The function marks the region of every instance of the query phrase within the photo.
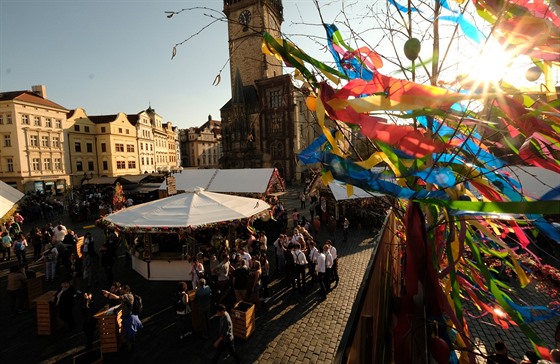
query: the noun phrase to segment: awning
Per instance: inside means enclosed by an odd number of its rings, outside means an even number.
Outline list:
[[[86,180],[85,180],[83,184],[103,185],[114,185],[116,181],[119,177],[96,177]]]
[[[269,191],[272,184],[277,185],[281,184],[277,175],[279,173],[273,168],[257,168],[251,169],[185,169],[180,173],[172,174],[176,179],[176,186],[177,190],[189,191],[198,187],[203,188],[208,191],[223,193],[259,193],[263,194]],[[160,189],[166,189],[165,180],[160,187]],[[279,189],[284,189],[281,185]],[[278,188],[273,190],[277,192]]]
[[[366,198],[370,198],[384,196],[383,194],[373,192],[369,192],[353,185],[353,194],[348,197],[347,186],[341,182],[335,181],[337,182],[332,182],[328,185],[336,201],[345,200]]]
[[[169,228],[177,228],[202,225],[247,218],[267,210],[271,207],[262,200],[210,192],[199,190],[187,192],[165,198],[126,208],[115,213],[105,216],[104,220],[125,228],[149,229],[158,227]]]
[[[13,207],[24,195],[23,193],[16,189],[1,181],[0,182],[0,218],[4,217]]]
[[[149,193],[160,190],[159,189],[160,183],[147,183],[143,184],[140,184],[136,186],[132,189],[125,191],[130,194],[130,193],[134,194],[135,193]]]

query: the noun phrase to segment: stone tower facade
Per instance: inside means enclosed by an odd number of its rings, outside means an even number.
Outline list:
[[[284,74],[282,62],[276,58],[267,56],[262,51],[263,31],[280,38],[283,19],[283,6],[281,0],[224,0],[224,12],[228,19],[228,31],[232,98],[221,108],[223,156],[220,161],[221,168],[277,168],[281,176],[288,182],[300,180],[303,170],[298,170],[296,154],[306,146],[318,135],[316,130],[309,132],[315,124],[313,116],[305,106],[305,96],[294,86],[290,75]]]

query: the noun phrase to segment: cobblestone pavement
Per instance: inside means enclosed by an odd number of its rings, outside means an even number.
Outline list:
[[[256,318],[256,331],[246,341],[236,340],[236,346],[243,363],[332,363],[339,345],[367,265],[375,248],[375,239],[365,231],[353,230],[346,245],[335,241],[339,256],[340,285],[330,293],[325,301],[318,301],[317,286],[303,294],[288,290],[281,278],[273,275],[270,288],[272,299],[262,306]],[[185,340],[179,340],[175,314],[172,308],[176,282],[161,282],[147,281],[131,269],[130,262],[123,253],[115,266],[115,279],[130,285],[133,291],[142,296],[145,308],[142,317],[144,327],[139,334],[134,348],[130,352],[123,349],[118,353],[104,354],[104,363],[207,363],[213,356],[213,334],[208,340],[193,334]],[[79,314],[76,306],[77,329],[70,331],[58,330],[50,336],[37,336],[35,312],[29,311],[14,317],[9,317],[6,299],[6,275],[10,264],[0,261],[0,363],[72,363],[72,357],[84,350],[85,338],[81,330]],[[516,328],[506,331],[491,325],[491,317],[471,320],[473,336],[490,346],[496,338],[505,339],[516,358],[529,348],[528,341]],[[535,328],[551,347],[553,331],[558,320],[534,324]],[[519,297],[532,305],[545,304],[547,297],[534,291],[534,287],[519,293]],[[81,235],[90,230],[98,243],[104,240],[101,230],[87,226],[78,226],[64,217],[63,222]],[[299,208],[298,191],[294,187],[283,198],[288,209]],[[100,290],[109,286],[101,281],[94,288],[94,296],[100,308],[103,303]],[[45,282],[44,290],[56,290],[59,283]],[[214,334],[217,330],[217,320],[213,318],[210,322],[210,332]],[[41,271],[43,266],[33,263],[30,268]],[[323,233],[318,240],[322,242],[328,237]],[[223,362],[234,362],[233,358],[226,358]]]

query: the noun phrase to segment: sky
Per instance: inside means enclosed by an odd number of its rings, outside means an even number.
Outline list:
[[[199,126],[206,122],[210,114],[216,120],[220,119],[219,109],[231,98],[228,57],[227,26],[224,20],[205,27],[222,16],[223,0],[158,0],[0,0],[0,91],[30,90],[33,85],[46,85],[48,98],[68,109],[83,107],[88,115],[102,115],[119,113],[136,114],[151,106],[166,122],[170,121],[180,128]],[[365,43],[383,55],[393,52],[401,52],[405,39],[388,41],[383,37],[384,29],[395,26],[384,13],[374,14],[368,9],[374,3],[370,0],[319,0],[324,22],[337,24],[346,38],[352,35],[347,25],[360,37],[360,47]],[[325,32],[313,0],[283,0],[284,10],[283,32],[286,37],[313,56],[323,61],[332,61],[325,47]],[[459,39],[451,51],[459,56],[444,69],[455,75],[464,71],[454,65],[467,64],[467,72],[486,71],[484,77],[494,74],[499,65],[494,54],[487,54],[491,60],[481,61],[485,65],[469,64],[469,59],[474,59],[477,51],[467,40]],[[432,59],[427,37],[423,41],[421,55],[425,59]],[[197,7],[207,8],[186,11],[167,19],[165,12]],[[415,25],[421,39],[428,33],[429,23]],[[511,70],[510,74],[524,76],[527,65],[526,61],[519,69]],[[454,24],[442,23],[442,34],[450,33]],[[375,12],[384,11],[385,2],[375,2]],[[171,60],[173,46],[190,38],[187,42],[177,47],[177,55]],[[221,73],[221,82],[216,86],[212,85],[216,76]],[[470,20],[478,27],[482,21],[471,16]],[[386,75],[390,61],[382,69]],[[394,76],[402,78],[400,71]]]
[[[68,109],[83,107],[88,115],[115,114],[119,112],[134,114],[151,107],[167,121],[180,128],[202,125],[210,115],[215,119],[220,120],[219,110],[231,97],[230,91],[227,34],[227,24],[222,21],[215,23],[184,44],[177,47],[177,55],[171,60],[173,46],[199,31],[213,20],[204,13],[222,17],[223,0],[194,1],[98,0],[0,0],[0,91],[30,90],[33,85],[46,85],[48,98]],[[306,15],[316,14],[311,0],[284,1],[284,27]],[[164,11],[175,11],[194,7],[207,7],[217,11],[187,11],[168,19]],[[221,69],[221,81],[217,86],[211,85]],[[314,26],[315,31],[324,32],[320,27]],[[314,16],[316,24],[319,17]]]

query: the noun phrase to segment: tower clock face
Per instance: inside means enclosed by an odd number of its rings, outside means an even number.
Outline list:
[[[240,24],[247,26],[249,23],[251,19],[251,14],[249,10],[245,10],[240,13],[239,20]]]

